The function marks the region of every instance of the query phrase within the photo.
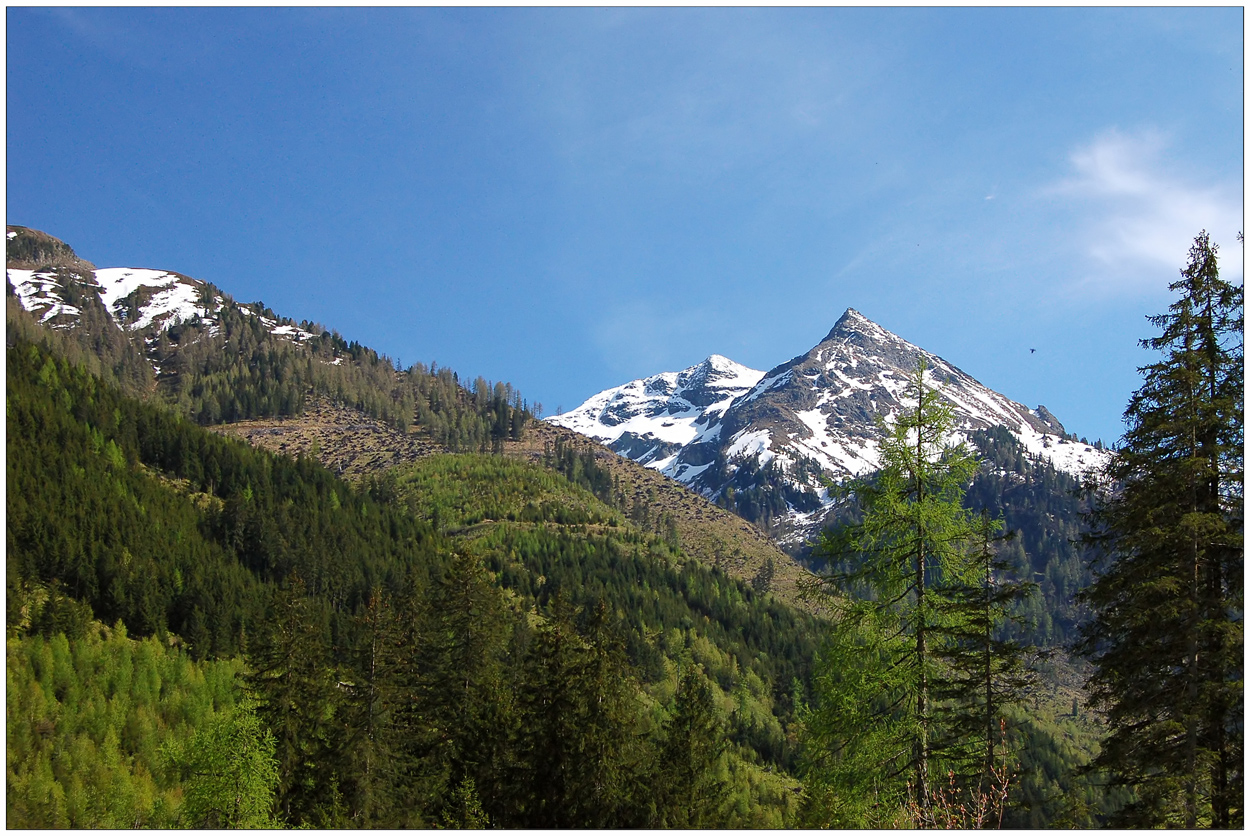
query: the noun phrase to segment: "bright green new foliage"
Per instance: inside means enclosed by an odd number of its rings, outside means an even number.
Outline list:
[[[167,646],[153,637],[138,641],[129,638],[120,623],[109,630],[94,621],[80,638],[70,641],[63,634],[7,639],[6,825],[13,828],[98,828],[167,827],[191,823],[187,816],[198,778],[183,773],[170,753],[185,751],[209,753],[204,730],[230,723],[238,693],[236,661],[195,662],[184,651]],[[260,793],[264,775],[263,751],[245,759],[256,791]],[[236,824],[260,823],[259,818],[235,816]]]
[[[186,774],[181,824],[197,828],[274,828],[278,825],[272,814],[274,796],[279,777],[274,754],[273,734],[263,727],[251,704],[244,703],[216,715],[195,733],[185,748],[171,747],[169,756]]]

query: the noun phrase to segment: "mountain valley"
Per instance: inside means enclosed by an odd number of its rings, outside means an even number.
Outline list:
[[[695,716],[716,742],[698,769],[710,800],[698,821],[719,826],[786,826],[805,822],[800,742],[817,652],[830,615],[827,597],[813,590],[809,545],[824,526],[854,514],[825,481],[872,473],[885,418],[906,409],[903,381],[920,356],[958,418],[958,432],[985,460],[967,496],[1021,534],[1003,554],[1042,589],[1022,612],[1037,643],[1057,649],[1084,615],[1072,597],[1087,579],[1074,539],[1080,519],[1075,475],[1102,460],[1103,450],[1072,438],[1042,406],[1029,411],[850,310],[812,351],[763,373],[721,357],[605,391],[570,413],[539,422],[515,388],[423,363],[406,368],[314,322],[294,320],[177,272],[135,268],[96,268],[58,239],[24,227],[8,227],[9,507],[9,633],[23,658],[39,659],[55,636],[125,648],[125,636],[159,639],[178,664],[228,664],[233,676],[256,676],[285,635],[308,662],[305,686],[325,695],[330,726],[310,713],[285,758],[315,739],[323,762],[282,773],[283,824],[330,827],[494,823],[510,826],[696,826],[672,792],[639,807],[649,781],[668,780],[678,718]],[[586,705],[614,706],[614,729],[593,740],[617,771],[612,800],[581,808],[588,784],[531,783],[517,770],[533,756],[532,724],[564,722],[541,711],[539,694],[555,682]],[[1022,727],[1043,742],[1069,734],[1080,744],[1043,762],[1026,753],[1021,822],[1048,821],[1079,795],[1098,814],[1102,795],[1075,779],[1069,767],[1086,761],[1096,721],[1069,710],[1071,669],[1058,653]],[[130,752],[159,781],[147,794],[172,800],[133,819],[162,827],[177,822],[182,783],[149,753]],[[46,800],[25,807],[41,826],[114,825],[121,820]],[[404,715],[391,696],[376,696],[387,731],[374,734],[362,681],[382,670],[375,693],[429,701],[429,720]],[[252,679],[266,723],[275,724],[276,680]],[[23,737],[33,764],[53,775],[53,744]],[[560,675],[543,665],[559,641],[580,660]],[[370,772],[391,745],[405,761],[405,774]],[[240,690],[205,716],[247,718]],[[374,629],[401,652],[370,668]],[[299,783],[345,788],[343,797],[301,795]],[[464,670],[471,671],[473,698],[448,697]],[[589,721],[567,735],[580,747],[598,727]],[[47,720],[39,699],[29,708],[32,729]],[[24,772],[13,786],[37,787],[43,773]],[[404,792],[421,801],[405,812],[392,804]],[[450,741],[437,724],[454,722],[461,731]]]

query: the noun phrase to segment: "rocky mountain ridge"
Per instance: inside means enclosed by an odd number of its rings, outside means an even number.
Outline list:
[[[219,310],[228,306],[247,316],[255,316],[271,334],[297,343],[318,336],[293,322],[269,316],[261,304],[240,304],[209,283],[170,271],[135,268],[100,268],[78,257],[70,246],[45,233],[24,227],[9,225],[6,231],[7,280],[23,308],[34,315],[40,323],[58,330],[73,327],[81,318],[84,305],[99,305],[117,326],[127,333],[144,332],[150,340],[180,324],[193,323],[205,326],[212,336]],[[153,365],[154,374],[160,374],[159,364]]]

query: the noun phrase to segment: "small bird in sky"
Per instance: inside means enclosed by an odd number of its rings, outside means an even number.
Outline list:
[[[1030,352],[1031,354],[1035,353],[1036,349],[1034,348],[1030,348]]]

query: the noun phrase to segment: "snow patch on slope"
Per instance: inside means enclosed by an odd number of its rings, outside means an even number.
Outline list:
[[[207,316],[211,312],[199,303],[201,292],[190,280],[165,271],[133,268],[103,268],[95,271],[96,280],[100,287],[100,299],[118,324],[129,330],[141,330],[158,323],[162,331],[176,324]],[[155,290],[129,320],[124,300],[140,289],[151,289]]]
[[[270,328],[271,333],[277,336],[289,338],[297,342],[315,338],[315,334],[292,325],[283,325]]]
[[[739,456],[758,457],[760,467],[763,467],[776,456],[770,447],[771,433],[767,430],[757,430],[755,431],[744,431],[732,438],[728,447],[725,452],[726,458],[731,460]]]
[[[23,309],[32,313],[40,313],[40,323],[46,323],[52,318],[62,314],[75,316],[81,313],[80,309],[63,302],[57,292],[60,285],[55,275],[51,273],[9,268],[6,272]],[[15,233],[9,232],[9,238],[13,237]]]
[[[1109,461],[1112,454],[1108,451],[1099,450],[1091,445],[1077,441],[1069,440],[1057,435],[1038,433],[1025,425],[1022,432],[1013,433],[1027,452],[1050,463],[1057,470],[1079,477],[1091,472],[1101,470]]]
[[[796,437],[792,435],[789,446],[818,462],[823,470],[833,473],[844,473],[854,476],[861,476],[879,467],[879,458],[876,443],[870,440],[850,438],[841,433],[829,432],[827,414],[819,408],[794,412],[810,433],[810,437]]]
[[[666,372],[633,381],[597,394],[572,411],[547,418],[549,422],[575,431],[609,445],[616,443],[624,436],[655,440],[666,445],[687,445],[699,438],[708,428],[708,424],[727,410],[734,401],[758,382],[764,373],[737,363],[721,355],[713,354],[702,363],[678,372]],[[672,460],[670,455],[647,463],[649,467],[661,469]]]

